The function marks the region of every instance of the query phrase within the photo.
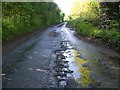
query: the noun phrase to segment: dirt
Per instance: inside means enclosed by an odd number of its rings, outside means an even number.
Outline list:
[[[35,30],[35,31],[27,33],[25,33],[19,36],[12,40],[6,42],[2,44],[2,50],[3,48],[2,52],[4,56],[5,55],[11,51],[11,50],[15,49],[15,48],[29,39],[33,36],[34,36],[38,33],[43,31],[37,30]]]
[[[55,37],[59,34],[57,32],[53,31],[49,33],[49,36],[51,37]]]
[[[87,37],[84,36],[79,34],[80,33],[75,33],[74,35],[78,38],[83,41],[91,44],[99,48],[99,47],[104,49],[105,50],[101,50],[101,53],[109,57],[109,60],[110,58],[112,62],[119,66],[120,66],[120,61],[119,63],[120,58],[120,54],[119,56],[120,51],[111,45],[101,39],[97,38],[93,38]],[[118,53],[114,53],[116,54],[108,52],[109,51],[105,49],[109,49],[114,52],[115,51],[119,52]],[[70,28],[73,30],[76,30],[72,28]]]
[[[92,38],[84,36],[78,33],[76,33],[75,36],[79,38],[81,40],[89,43],[99,47],[103,47],[106,48],[117,51],[118,52],[120,52],[120,50],[112,44],[106,42],[106,41],[99,38]]]
[[[3,57],[3,66],[7,68],[2,70],[7,72],[4,72],[3,75],[5,75],[3,79],[3,88],[118,88],[118,84],[119,76],[118,70],[120,69],[117,64],[117,62],[119,58],[119,53],[113,50],[107,48],[101,45],[98,45],[90,42],[82,37],[79,38],[75,36],[75,31],[66,27],[67,22],[63,23],[47,29],[44,32],[36,34],[36,36],[32,37],[31,38],[15,48],[16,49],[10,50],[10,51],[8,55],[4,54]],[[11,73],[6,71],[8,67],[5,66],[10,63],[7,62],[11,62],[10,67],[14,69],[7,70],[10,71],[14,71]]]
[[[51,26],[43,28],[44,29],[39,29],[37,28],[31,32],[24,33],[13,39],[5,42],[3,43],[2,44],[2,51],[3,55],[9,54],[11,51],[12,50],[16,48],[18,46],[31,38],[35,36],[39,33],[39,34],[42,33],[42,32],[50,27],[52,27],[52,24]]]

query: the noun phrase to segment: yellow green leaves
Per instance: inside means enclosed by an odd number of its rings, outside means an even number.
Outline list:
[[[87,1],[83,2],[85,1],[75,0],[73,5],[71,9],[71,17],[74,19],[81,17],[79,18],[94,18],[98,16],[99,14],[99,3],[94,1]]]

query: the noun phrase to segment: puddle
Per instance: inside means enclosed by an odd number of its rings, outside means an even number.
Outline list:
[[[87,68],[88,67],[84,65],[89,61],[87,60],[83,60],[85,59],[80,58],[80,55],[77,50],[73,50],[72,48],[71,52],[67,51],[64,52],[68,54],[68,58],[65,59],[69,61],[68,65],[69,63],[69,69],[73,71],[72,75],[73,77],[76,81],[77,82],[83,87],[88,87],[91,82],[92,82],[92,77],[91,79],[90,74],[93,72]]]
[[[88,86],[92,83],[93,79],[90,76],[92,72],[93,71],[89,70],[85,64],[89,61],[88,60],[82,59],[81,56],[78,51],[73,48],[70,44],[70,42],[66,40],[67,41],[62,41],[61,43],[61,48],[58,50],[55,51],[56,55],[56,60],[55,64],[56,62],[55,70],[57,73],[56,78],[58,82],[58,87],[63,87],[63,88],[67,87],[67,85],[69,77],[73,78],[76,82],[77,83],[82,87],[90,87]],[[63,48],[65,49],[60,49]]]

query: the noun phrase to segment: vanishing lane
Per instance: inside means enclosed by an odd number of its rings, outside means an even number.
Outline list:
[[[114,51],[106,49],[102,47],[98,47],[83,41],[74,36],[74,30],[71,30],[65,26],[67,25],[66,21],[65,23],[52,27],[46,30],[41,34],[36,35],[36,37],[33,37],[24,43],[19,46],[14,50],[5,58],[3,66],[4,66],[3,71],[5,74],[5,76],[3,76],[3,87],[6,88],[23,88],[27,87],[30,88],[59,87],[74,87],[72,88],[81,87],[106,87],[110,88],[114,87],[118,87],[118,72],[119,68],[117,64],[117,63],[120,58],[118,53]],[[24,45],[24,48],[20,48],[23,47]]]

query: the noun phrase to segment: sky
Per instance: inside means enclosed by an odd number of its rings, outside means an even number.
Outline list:
[[[54,0],[54,2],[58,4],[58,5],[62,11],[64,13],[66,14],[64,15],[70,15],[70,11],[73,4],[73,1],[75,0]]]

